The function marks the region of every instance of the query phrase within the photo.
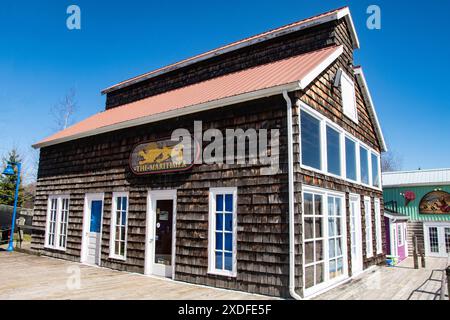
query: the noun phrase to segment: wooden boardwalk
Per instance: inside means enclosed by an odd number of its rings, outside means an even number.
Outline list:
[[[331,290],[314,298],[314,299],[335,300],[440,300],[441,282],[444,268],[447,266],[447,258],[434,258],[426,257],[426,268],[413,269],[413,258],[408,258],[397,266],[393,267],[376,267],[364,273],[347,283]]]
[[[147,299],[178,299],[182,300],[203,299],[249,300],[258,299],[268,299],[268,297],[195,285],[159,278],[89,266],[67,261],[19,253],[11,253],[0,251],[0,300],[7,299]],[[365,300],[369,299],[386,300],[435,300],[439,299],[442,271],[447,264],[447,259],[437,258],[427,258],[427,268],[413,269],[412,259],[408,259],[396,267],[377,267],[344,284],[314,298],[330,300]],[[77,272],[80,276],[80,287],[76,286]]]
[[[212,299],[241,300],[268,299],[269,297],[194,285],[159,278],[95,267],[88,266],[72,262],[14,252],[10,253],[2,251],[0,255],[0,300],[9,299],[74,299],[145,299],[149,300],[156,299],[172,300]],[[76,273],[80,274],[80,287],[76,287]]]

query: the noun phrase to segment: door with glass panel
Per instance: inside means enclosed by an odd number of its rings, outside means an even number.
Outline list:
[[[149,191],[147,220],[145,270],[145,274],[151,274],[166,277],[172,277],[173,273],[174,245],[175,214],[176,200],[176,190],[169,190],[167,191]]]
[[[434,223],[425,223],[424,227],[425,247],[426,255],[430,256],[441,257],[448,257],[450,254],[450,224]]]
[[[85,205],[83,233],[83,245],[82,262],[94,265],[100,265],[101,245],[101,230],[103,210],[103,194],[91,194],[86,196]]]
[[[360,201],[360,197],[357,195],[350,195],[350,204],[349,202],[350,210],[350,231],[351,257],[352,275],[357,274],[363,270],[363,262],[362,241],[361,218]]]

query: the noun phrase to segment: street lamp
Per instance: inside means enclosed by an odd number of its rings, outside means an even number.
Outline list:
[[[19,192],[20,180],[21,167],[21,163],[18,163],[8,162],[7,166],[3,172],[4,175],[11,176],[15,175],[14,165],[15,166],[17,167],[17,174],[16,187],[14,199],[14,205],[12,219],[10,237],[9,244],[7,250],[8,251],[12,251],[14,250],[13,245],[13,241],[15,225],[17,206]]]

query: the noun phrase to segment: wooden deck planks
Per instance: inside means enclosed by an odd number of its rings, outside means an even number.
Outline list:
[[[21,300],[30,299],[133,299],[181,299],[185,300],[198,299],[224,299],[241,300],[268,299],[268,297],[226,290],[205,287],[153,277],[101,268],[88,266],[72,262],[45,257],[41,257],[19,253],[0,252],[0,299],[17,299]],[[81,288],[72,290],[66,285],[70,275],[69,270],[80,270],[81,278]]]
[[[408,258],[396,267],[378,267],[360,275],[348,283],[331,290],[314,298],[320,300],[346,300],[348,299],[363,300],[430,300],[439,299],[442,273],[447,264],[447,258],[435,258],[427,257],[427,268],[414,269],[413,266],[412,258]]]

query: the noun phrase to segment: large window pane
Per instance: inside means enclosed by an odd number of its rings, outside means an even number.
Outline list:
[[[343,207],[343,197],[339,196],[317,193],[312,191],[303,193],[303,202],[313,203],[304,207],[308,209],[308,215],[303,217],[305,237],[304,251],[305,275],[305,287],[310,288],[316,286],[321,283],[335,278],[344,273],[344,262],[346,258],[342,250],[344,243],[345,234],[344,225],[345,211]]]
[[[212,252],[210,258],[212,271],[228,274],[233,271],[233,266],[235,262],[234,248],[235,234],[235,229],[233,225],[235,217],[235,210],[234,206],[236,199],[234,194],[225,190],[223,191],[212,191],[211,198],[215,200],[215,205],[213,208],[213,212],[210,213],[212,218],[215,218],[210,226],[215,232],[214,238],[210,239],[212,248],[211,249]]]
[[[335,130],[327,126],[326,135],[327,133],[327,162],[328,172],[337,175],[341,175],[341,171],[340,148],[340,133]]]
[[[362,147],[360,147],[360,165],[361,181],[362,183],[369,184],[369,164],[368,159],[369,153],[368,155],[368,150]]]
[[[372,153],[371,156],[372,175],[372,185],[376,187],[379,187],[379,179],[378,160],[378,156]]]
[[[126,244],[127,239],[126,238],[127,233],[126,232],[127,217],[128,207],[128,197],[124,196],[116,195],[114,200],[115,206],[114,216],[112,221],[113,225],[112,224],[114,238],[113,244],[113,248],[111,248],[111,252],[115,255],[120,258],[125,258]]]
[[[357,180],[357,176],[356,155],[356,143],[348,138],[345,139],[346,157],[346,177],[349,179],[356,181]]]
[[[321,169],[321,153],[320,149],[321,145],[320,132],[320,121],[307,113],[301,110],[301,132],[302,164],[318,169]]]

